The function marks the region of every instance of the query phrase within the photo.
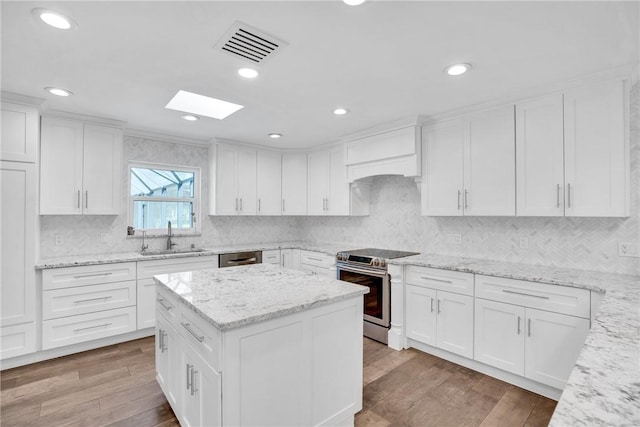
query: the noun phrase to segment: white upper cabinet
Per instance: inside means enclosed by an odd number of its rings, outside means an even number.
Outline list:
[[[1,102],[1,143],[0,160],[35,163],[37,158],[37,145],[39,133],[39,113],[37,107],[5,102]]]
[[[629,216],[629,147],[625,132],[625,82],[620,80],[607,82],[566,90],[564,99],[565,143],[565,207],[567,216],[618,217]]]
[[[504,216],[515,215],[515,151],[513,105],[485,111],[455,120],[437,124],[426,129],[424,145],[424,166],[422,192],[422,215],[441,216],[473,215],[478,216]]]
[[[344,161],[344,148],[340,146],[332,149],[308,153],[308,176],[307,215],[367,215],[369,211],[369,184],[360,182],[350,185],[347,181],[347,170]]]
[[[556,94],[516,104],[516,159],[517,181],[517,216],[564,216],[564,197],[563,98],[562,94]]]
[[[209,148],[211,182],[210,189],[210,215],[255,215],[257,202],[256,197],[256,150],[224,144],[215,144]]]
[[[43,117],[42,122],[41,149],[41,175],[40,214],[75,214],[120,215],[121,195],[123,136],[121,128],[85,123],[74,120],[49,117]]]
[[[257,151],[257,215],[281,215],[282,185],[282,169],[281,154],[277,152],[265,151]]]
[[[306,153],[283,153],[282,156],[282,215],[307,215],[307,157]]]
[[[517,104],[516,109],[518,200],[517,215],[522,216],[573,216],[606,217],[627,216],[629,212],[629,149],[624,126],[626,114],[625,108],[624,81],[617,80],[570,89],[564,93],[543,97]]]
[[[464,147],[467,133],[463,122],[457,120],[425,129],[424,136],[423,162],[424,166],[421,203],[423,215],[438,216],[459,216],[463,215],[462,193],[464,188],[463,162],[464,156]]]

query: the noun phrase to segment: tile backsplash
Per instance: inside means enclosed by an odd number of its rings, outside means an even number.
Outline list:
[[[142,161],[201,168],[202,219],[200,236],[175,238],[180,246],[207,246],[271,241],[312,240],[327,242],[344,242],[346,246],[367,246],[537,264],[634,274],[640,274],[640,259],[618,257],[618,242],[640,242],[640,85],[636,83],[631,93],[630,123],[631,159],[631,216],[627,218],[537,218],[515,217],[424,217],[420,215],[420,193],[414,180],[396,176],[374,177],[371,195],[371,215],[366,217],[211,217],[206,215],[208,203],[208,157],[207,148],[125,136],[123,174],[127,177],[128,161]],[[128,179],[123,182],[123,207],[121,216],[41,216],[41,257],[126,251],[138,250],[141,240],[126,238]],[[152,249],[161,249],[164,239],[149,240]],[[55,234],[63,235],[64,245],[55,246]],[[101,233],[109,234],[108,243],[100,243]],[[521,248],[521,239],[526,239],[529,248]],[[460,235],[461,243],[454,243],[456,235]]]

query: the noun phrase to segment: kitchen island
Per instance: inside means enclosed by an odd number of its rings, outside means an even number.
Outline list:
[[[166,274],[153,277],[157,283],[156,369],[158,382],[182,425],[353,425],[354,414],[362,408],[362,360],[363,294],[368,293],[368,288],[303,272],[266,264]]]

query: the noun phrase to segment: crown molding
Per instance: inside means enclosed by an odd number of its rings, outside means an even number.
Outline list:
[[[40,109],[46,106],[46,100],[41,98],[32,97],[8,92],[0,92],[0,99],[5,102],[12,102],[12,103],[25,105],[38,107]]]
[[[140,138],[176,144],[196,146],[205,148],[209,146],[209,141],[171,135],[167,135],[162,133],[146,130],[124,127],[124,136]]]
[[[127,122],[119,120],[88,115],[57,110],[47,110],[43,111],[42,115],[48,117],[54,117],[70,119],[99,124],[123,128]]]

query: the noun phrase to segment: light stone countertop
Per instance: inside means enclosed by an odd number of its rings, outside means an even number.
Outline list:
[[[126,252],[80,255],[74,255],[59,257],[43,258],[34,266],[37,270],[78,266],[95,265],[124,262],[134,262],[147,260],[170,259],[217,255],[223,253],[229,253],[255,250],[300,249],[323,253],[327,255],[334,256],[341,250],[352,249],[348,246],[340,244],[297,241],[292,242],[279,242],[251,243],[236,245],[223,245],[204,248],[204,251],[150,255],[143,255],[138,252]]]
[[[160,275],[154,276],[155,282],[180,296],[180,301],[215,327],[221,330],[226,330],[299,312],[363,295],[369,292],[369,288],[321,276],[268,264],[256,264],[252,265]]]
[[[415,265],[545,283],[582,288],[605,293],[603,300],[577,361],[559,401],[549,425],[553,427],[576,426],[640,426],[640,276],[598,272],[467,258],[433,255],[418,255],[390,261],[394,265]]]

